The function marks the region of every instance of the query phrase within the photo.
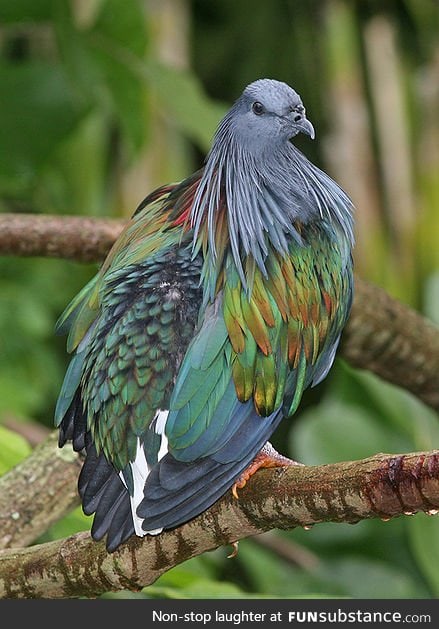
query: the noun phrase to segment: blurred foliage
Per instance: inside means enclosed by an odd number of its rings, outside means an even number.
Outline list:
[[[439,9],[436,0],[328,0],[255,2],[248,0],[192,0],[0,0],[0,211],[126,217],[154,186],[185,176],[201,164],[218,119],[247,82],[266,76],[284,80],[299,90],[317,131],[317,142],[300,139],[300,148],[341,183],[357,204],[355,261],[358,272],[438,322],[439,312]],[[431,598],[439,595],[439,531],[437,519],[418,515],[386,522],[367,521],[352,525],[324,524],[310,530],[274,533],[289,551],[275,553],[262,537],[241,541],[237,558],[227,560],[228,548],[207,553],[171,570],[141,594],[121,593],[116,597],[232,598],[237,597],[296,597]],[[53,336],[54,323],[64,307],[97,267],[55,260],[4,258],[0,260],[0,420],[36,421],[50,428],[55,401],[67,363],[63,340]],[[338,361],[326,382],[307,394],[294,423],[281,427],[272,440],[282,451],[308,464],[359,458],[381,451],[400,452],[438,447],[437,416],[406,393]],[[0,475],[28,455],[31,446],[21,437],[0,425]],[[51,528],[42,539],[53,539],[90,527],[90,521],[78,509]]]

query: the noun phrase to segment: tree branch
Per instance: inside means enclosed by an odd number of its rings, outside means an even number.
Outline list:
[[[102,260],[123,228],[125,221],[108,219],[84,218],[85,217],[4,213],[0,215],[0,255],[11,255],[23,257],[39,256],[69,259],[81,262],[97,262]]]
[[[68,449],[58,450],[55,432],[28,459],[0,479],[0,549],[0,592],[0,596],[12,598],[94,596],[110,590],[139,589],[154,582],[162,573],[181,562],[206,551],[275,528],[289,529],[325,521],[354,522],[367,518],[380,517],[385,520],[398,515],[420,511],[436,513],[439,508],[439,451],[401,455],[380,454],[363,460],[315,467],[302,466],[258,472],[241,492],[239,501],[232,498],[230,492],[206,512],[182,527],[155,537],[133,538],[114,553],[108,554],[103,543],[92,542],[88,532],[45,544],[12,550],[11,546],[31,544],[54,522],[79,502],[76,487],[81,460]],[[404,387],[439,411],[439,333],[437,328],[416,312],[393,299],[382,290],[356,278],[355,298],[351,318],[345,330],[340,354],[357,367],[368,369],[391,382]],[[89,262],[102,260],[123,227],[124,222],[89,218],[2,214],[0,218],[0,254],[60,257]]]
[[[439,329],[414,310],[393,299],[378,287],[368,284],[357,277],[352,314],[345,330],[339,354],[347,359],[353,366],[369,370],[392,383],[405,388],[434,409],[439,410]],[[58,257],[90,262],[102,260],[126,223],[120,221],[78,217],[16,214],[0,214],[0,254],[9,255]]]
[[[80,458],[68,446],[60,450],[57,445],[57,431],[54,431],[40,446],[36,447],[32,454],[21,463],[0,478],[0,549],[26,545],[32,543],[54,523],[79,503],[77,488],[77,480],[81,466]]]
[[[439,510],[439,451],[399,455],[379,454],[363,460],[311,467],[301,466],[259,471],[240,492],[238,501],[229,492],[208,510],[187,524],[158,536],[133,537],[112,554],[107,553],[103,542],[93,542],[88,533],[79,533],[68,538],[22,549],[0,551],[0,598],[61,598],[99,595],[105,592],[125,589],[138,590],[152,583],[163,573],[181,562],[202,553],[273,528],[290,529],[326,521],[355,523],[363,519],[377,517],[386,520],[396,516],[423,511],[434,515]]]
[[[439,328],[417,312],[388,295],[383,289],[368,283],[356,276],[354,301],[350,318],[343,334],[343,340],[339,352],[352,366],[369,370],[384,379],[409,391],[432,408],[439,412]]]

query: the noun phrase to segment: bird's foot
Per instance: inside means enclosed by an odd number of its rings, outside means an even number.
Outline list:
[[[232,487],[232,493],[235,498],[238,499],[238,489],[242,489],[253,474],[260,468],[268,468],[289,466],[302,464],[286,457],[277,452],[268,441],[256,456],[252,463],[242,472]]]

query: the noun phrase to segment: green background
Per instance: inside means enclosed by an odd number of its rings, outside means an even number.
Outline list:
[[[165,0],[0,0],[0,211],[127,218],[152,188],[187,176],[202,163],[218,120],[247,83],[266,76],[286,81],[300,93],[317,132],[317,140],[299,139],[300,149],[333,176],[353,198],[356,208],[356,273],[383,287],[392,295],[439,323],[439,5],[435,0],[353,1]],[[388,521],[365,521],[355,525],[321,524],[308,531],[274,532],[240,542],[238,557],[228,560],[229,548],[222,548],[177,566],[140,594],[120,593],[117,597],[294,597],[435,598],[439,592],[439,525],[437,519],[420,514]],[[0,475],[30,453],[33,443],[52,428],[53,409],[67,363],[63,338],[54,337],[54,322],[68,302],[98,267],[59,260],[6,258],[0,258]],[[308,464],[357,459],[380,452],[399,453],[438,447],[437,416],[410,395],[338,360],[328,379],[307,395],[294,421],[282,426],[271,441],[284,453]],[[91,522],[78,509],[45,534],[44,541],[89,528]]]

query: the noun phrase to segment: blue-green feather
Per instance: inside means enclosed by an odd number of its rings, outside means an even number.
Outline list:
[[[58,427],[66,414],[74,398],[80,383],[84,360],[84,352],[78,352],[72,358],[68,366],[60,392],[57,400],[54,417],[55,426]]]

